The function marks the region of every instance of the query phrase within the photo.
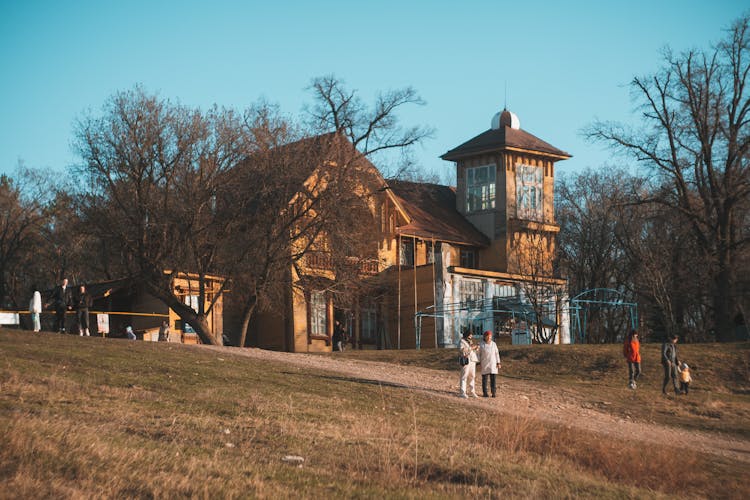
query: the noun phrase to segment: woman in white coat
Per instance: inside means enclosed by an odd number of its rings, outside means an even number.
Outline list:
[[[488,330],[483,333],[483,341],[479,346],[479,360],[482,377],[482,381],[483,397],[488,397],[487,383],[487,379],[490,379],[491,392],[492,398],[496,397],[496,376],[501,366],[497,344],[492,339],[492,332]]]
[[[33,331],[38,333],[41,329],[40,318],[40,314],[42,311],[42,304],[41,295],[39,291],[34,286],[34,290],[29,306],[29,310],[32,318],[33,324]]]
[[[460,344],[461,357],[466,360],[465,364],[461,362],[460,391],[460,397],[467,398],[467,384],[470,391],[469,394],[473,397],[478,397],[475,391],[475,384],[476,364],[478,360],[476,352],[477,346],[472,344],[471,337],[471,333],[468,329],[463,335]]]

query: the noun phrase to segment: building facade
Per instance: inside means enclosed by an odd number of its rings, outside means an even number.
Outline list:
[[[354,348],[420,348],[457,346],[461,333],[468,329],[477,334],[489,329],[516,342],[569,342],[570,336],[566,281],[554,273],[555,235],[560,231],[554,216],[554,164],[571,156],[521,129],[518,118],[506,109],[493,116],[490,129],[443,154],[442,159],[455,163],[456,187],[400,181],[385,181],[374,166],[363,159],[360,188],[367,206],[362,222],[374,235],[371,259],[359,262],[362,287],[350,288],[342,286],[324,251],[326,244],[319,244],[320,252],[310,252],[302,265],[291,268],[289,293],[285,304],[275,312],[259,314],[253,321],[255,346],[298,352],[331,351],[335,322],[342,323]]]

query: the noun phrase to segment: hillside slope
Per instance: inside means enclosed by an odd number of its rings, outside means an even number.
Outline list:
[[[651,366],[642,390],[627,391],[613,346],[503,348],[505,363],[497,400],[461,400],[456,397],[457,373],[454,351],[356,352],[328,355],[302,355],[247,349],[188,346],[0,330],[0,490],[3,498],[63,497],[146,498],[396,497],[404,498],[485,496],[579,498],[629,498],[680,497],[748,498],[750,489],[746,475],[748,459],[747,420],[739,419],[748,408],[747,393],[729,391],[730,383],[711,393],[697,383],[695,400],[656,397]],[[705,396],[720,404],[714,417],[689,412],[689,403]],[[654,399],[654,411],[623,416],[619,411]],[[720,366],[747,355],[747,347],[716,356]],[[579,356],[577,371],[555,367],[557,355],[569,360]],[[684,422],[660,421],[658,411],[684,413]],[[597,362],[599,353],[613,362]],[[590,369],[602,365],[600,375]]]

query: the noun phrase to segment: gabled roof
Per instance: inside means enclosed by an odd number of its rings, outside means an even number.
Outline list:
[[[486,247],[490,243],[488,238],[478,230],[456,210],[456,196],[454,188],[435,184],[390,180],[388,182],[391,192],[410,219],[409,223],[398,228],[399,233],[416,237],[472,246]]]
[[[550,156],[560,159],[567,159],[572,156],[525,131],[507,126],[500,126],[496,129],[492,128],[482,133],[440,156],[443,160],[454,161],[470,156],[507,150],[518,150]]]

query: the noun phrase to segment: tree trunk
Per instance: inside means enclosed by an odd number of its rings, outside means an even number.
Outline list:
[[[159,294],[159,296],[166,304],[170,308],[178,315],[183,322],[189,323],[199,337],[202,343],[212,345],[223,345],[223,341],[220,332],[212,332],[208,320],[207,315],[198,313],[189,306],[181,302],[173,294]]]
[[[247,302],[243,310],[242,324],[241,327],[241,335],[239,345],[241,347],[245,347],[245,343],[248,333],[250,320],[254,312],[255,308],[257,304],[257,296],[253,295]]]
[[[714,307],[716,335],[717,342],[728,342],[734,339],[732,324],[731,311],[730,303],[732,299],[731,294],[731,282],[730,271],[724,263],[720,263],[720,268],[716,275],[714,297]]]

